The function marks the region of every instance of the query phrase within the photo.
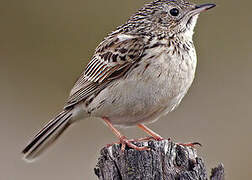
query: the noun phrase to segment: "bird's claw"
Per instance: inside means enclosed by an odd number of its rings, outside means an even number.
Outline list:
[[[198,142],[193,142],[191,143],[177,143],[177,145],[179,145],[189,147],[195,148],[195,146],[199,146],[202,147],[202,144]]]
[[[120,144],[122,145],[121,150],[123,153],[126,147],[126,144],[127,146],[139,151],[150,150],[150,148],[146,146],[140,147],[139,147],[132,143],[133,142],[139,142],[148,140],[153,139],[153,137],[149,137],[137,139],[129,139],[125,136],[122,136],[119,140],[119,142],[116,142],[111,144],[107,144],[107,147],[109,147],[115,144]]]

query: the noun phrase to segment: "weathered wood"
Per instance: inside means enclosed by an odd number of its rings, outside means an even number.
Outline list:
[[[223,164],[219,164],[221,165],[218,165],[218,167],[213,168],[211,172],[210,180],[224,180],[225,179],[224,176],[225,175],[224,172],[224,168]]]
[[[99,180],[197,180],[206,180],[207,176],[206,169],[202,159],[197,156],[196,150],[190,147],[186,147],[179,145],[167,140],[161,141],[151,141],[138,143],[134,143],[140,146],[147,145],[152,149],[148,151],[139,151],[132,149],[127,148],[122,154],[121,150],[120,145],[114,145],[108,148],[103,148],[96,167],[95,170],[95,174],[98,176]],[[224,180],[224,169],[222,164],[220,166],[212,170],[211,180]]]

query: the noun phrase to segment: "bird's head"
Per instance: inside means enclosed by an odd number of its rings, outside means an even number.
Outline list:
[[[201,12],[205,11],[214,7],[216,4],[208,4],[196,5],[189,2],[185,0],[156,0],[148,4],[147,4],[131,17],[130,18],[125,26],[127,29],[136,33],[144,33],[165,34],[169,36],[184,35],[192,37],[194,28],[196,24],[198,16]]]

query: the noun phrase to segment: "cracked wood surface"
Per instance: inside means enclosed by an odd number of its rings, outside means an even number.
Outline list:
[[[206,168],[202,159],[203,158],[197,157],[197,151],[190,147],[186,147],[179,145],[167,140],[159,141],[138,142],[134,144],[141,146],[148,146],[152,149],[148,151],[138,151],[133,149],[127,148],[122,154],[120,147],[120,145],[116,144],[107,148],[103,148],[96,167],[95,170],[95,174],[98,176],[99,180],[204,180],[208,179],[207,177]],[[210,180],[224,180],[224,168],[221,163],[217,168],[212,169]]]

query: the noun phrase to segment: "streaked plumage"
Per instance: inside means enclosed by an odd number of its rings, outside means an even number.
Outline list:
[[[131,16],[127,22],[108,35],[97,47],[92,58],[79,78],[72,89],[69,97],[63,111],[55,118],[48,123],[32,140],[23,151],[27,159],[31,159],[37,156],[49,143],[54,141],[63,130],[78,119],[91,116],[103,118],[104,120],[118,137],[123,146],[127,145],[140,150],[145,150],[145,147],[140,148],[135,146],[130,142],[115,129],[113,125],[128,126],[132,126],[137,125],[156,139],[161,140],[160,136],[156,134],[141,123],[153,122],[174,109],[179,104],[191,85],[194,78],[197,60],[195,50],[192,39],[193,32],[197,19],[199,13],[215,6],[212,4],[208,4],[200,6],[195,5],[183,0],[156,0],[142,7],[138,12]]]
[[[75,84],[71,91],[69,99],[65,109],[84,100],[90,95],[94,93],[98,92],[104,88],[108,84],[115,79],[120,77],[135,63],[139,60],[144,50],[144,43],[141,37],[137,36],[127,35],[122,34],[118,34],[110,37],[104,40],[97,48],[93,57],[86,67],[84,72]]]

